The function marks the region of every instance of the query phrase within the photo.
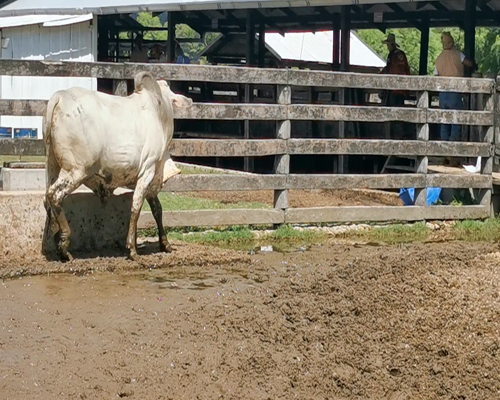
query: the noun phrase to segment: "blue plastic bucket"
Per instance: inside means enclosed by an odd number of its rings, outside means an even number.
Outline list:
[[[0,139],[12,139],[12,128],[0,127]]]
[[[36,139],[37,137],[37,129],[25,128],[16,128],[14,131],[14,138],[17,139]]]
[[[415,199],[415,188],[403,188],[405,189],[400,189],[399,196],[403,202],[405,206],[414,205]],[[438,202],[442,189],[434,187],[427,188],[427,192],[426,205],[428,206],[436,204]]]

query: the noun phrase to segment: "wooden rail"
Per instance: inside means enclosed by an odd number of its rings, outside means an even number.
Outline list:
[[[116,94],[125,95],[123,81],[134,77],[137,72],[149,71],[159,79],[197,83],[211,82],[252,85],[269,85],[275,87],[275,104],[249,104],[250,95],[243,104],[195,103],[190,109],[175,109],[175,118],[182,120],[252,121],[276,121],[276,135],[274,139],[226,139],[174,139],[171,146],[171,155],[179,157],[247,157],[275,156],[274,174],[265,175],[252,174],[240,175],[181,175],[170,179],[162,190],[178,192],[201,191],[274,190],[274,209],[254,210],[207,210],[164,212],[164,221],[167,226],[188,226],[256,224],[309,223],[445,219],[485,218],[490,215],[493,159],[496,153],[495,144],[499,138],[500,112],[497,108],[497,82],[487,79],[422,77],[418,76],[391,76],[321,71],[306,71],[163,64],[128,64],[0,60],[2,75],[57,77],[61,76],[102,78],[116,80]],[[304,209],[289,209],[288,191],[298,189],[396,189],[409,187],[416,189],[416,205],[411,207],[324,207]],[[290,174],[290,158],[298,155],[364,155],[409,156],[418,158],[415,173],[395,174]],[[291,138],[291,124],[295,121],[407,122],[416,125],[416,140],[363,139],[337,139]],[[353,88],[380,90],[409,90],[417,93],[417,106],[403,108],[372,106],[335,105],[292,104],[292,89],[298,87]],[[443,206],[425,207],[427,187],[476,189],[481,197],[480,205],[459,207]],[[481,173],[472,175],[450,175],[427,173],[429,156],[470,157],[483,157]],[[434,109],[429,104],[429,93],[442,91],[468,93],[481,96],[480,109],[459,111]],[[429,140],[429,124],[453,124],[468,125],[479,132],[479,142],[446,142]],[[21,116],[43,116],[46,100],[4,100],[0,102],[0,115]],[[45,155],[45,150],[42,140],[0,140],[0,155]],[[144,213],[140,224],[145,227],[155,223],[150,213]]]

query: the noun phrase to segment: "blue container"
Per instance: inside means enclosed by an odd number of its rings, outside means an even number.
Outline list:
[[[37,137],[37,129],[25,128],[16,128],[14,131],[14,138],[17,139],[36,139]]]
[[[0,139],[12,139],[12,128],[0,127]]]
[[[414,205],[415,199],[415,188],[408,188],[400,189],[399,196],[403,202],[406,206],[410,205]],[[441,192],[442,188],[435,188],[431,187],[427,188],[427,192],[426,205],[428,206],[436,204],[438,202]]]

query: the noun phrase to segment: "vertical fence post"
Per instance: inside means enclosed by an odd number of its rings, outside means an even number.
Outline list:
[[[495,156],[495,148],[494,144],[496,140],[497,118],[497,103],[498,99],[497,96],[496,89],[495,87],[490,95],[484,96],[484,101],[481,108],[485,111],[494,112],[494,116],[493,125],[489,126],[483,126],[479,127],[480,136],[479,138],[482,142],[491,144],[493,147],[493,154],[489,157],[482,159],[481,174],[492,176]],[[480,204],[484,206],[490,207],[490,216],[494,216],[492,200],[492,186],[488,189],[484,189],[481,191],[482,195],[480,197]]]
[[[288,146],[286,146],[287,150],[287,153],[281,155],[277,155],[275,161],[275,174],[288,175],[290,171],[290,156],[288,153]],[[288,189],[280,189],[274,191],[274,208],[282,210],[285,212],[289,206]],[[287,106],[291,104],[291,86],[279,85],[277,89],[277,96],[278,104]],[[287,141],[291,136],[291,121],[287,119],[288,120],[277,121],[277,138]]]
[[[426,206],[427,194],[427,188],[425,187],[419,189],[415,188],[415,206]],[[426,90],[425,92],[419,92],[417,96],[417,108],[422,109],[428,110],[430,102],[429,98],[429,94]],[[416,167],[417,173],[422,174],[427,174],[428,170],[428,156],[417,156],[416,163]],[[426,121],[426,123],[417,125],[417,140],[428,141],[429,139],[429,125]]]
[[[496,77],[493,94],[493,102],[495,123],[494,126],[494,143],[495,147],[494,162],[494,171],[499,173],[500,169],[500,162],[498,157],[497,152],[496,146],[500,144],[500,95],[499,91],[500,77]]]

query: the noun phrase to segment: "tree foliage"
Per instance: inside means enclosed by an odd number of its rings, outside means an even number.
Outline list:
[[[190,58],[192,62],[198,61],[200,52],[209,44],[218,37],[219,33],[207,33],[205,36],[205,43],[182,43],[181,47],[184,52],[184,54]],[[168,22],[162,25],[159,16],[153,17],[151,13],[146,12],[138,13],[137,21],[146,27],[153,27],[168,28]],[[176,27],[176,38],[200,38],[199,34],[187,25],[183,24],[178,24]],[[165,31],[149,31],[145,33],[144,38],[146,40],[150,40],[167,41],[168,36],[168,32],[164,30]]]

